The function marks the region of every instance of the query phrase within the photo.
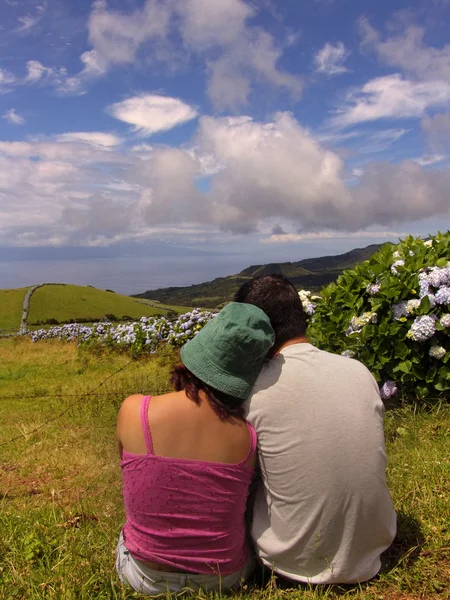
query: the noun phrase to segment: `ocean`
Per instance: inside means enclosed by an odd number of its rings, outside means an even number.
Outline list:
[[[67,283],[79,285],[90,285],[102,289],[110,289],[116,292],[128,295],[143,292],[147,290],[173,286],[186,286],[211,280],[217,277],[235,274],[251,264],[251,260],[243,254],[233,255],[178,256],[158,257],[96,258],[67,260],[26,260],[0,261],[0,289],[24,287],[39,283]]]

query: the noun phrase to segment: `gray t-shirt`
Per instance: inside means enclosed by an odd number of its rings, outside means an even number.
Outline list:
[[[366,581],[376,575],[381,566],[380,555],[391,543],[396,533],[396,517],[386,483],[386,460],[383,421],[384,412],[377,385],[369,371],[358,361],[319,350],[307,342],[287,346],[277,357],[266,364],[256,383],[251,398],[246,404],[247,418],[257,431],[262,482],[256,493],[252,531],[257,553],[265,565],[294,580],[315,583],[350,583]]]

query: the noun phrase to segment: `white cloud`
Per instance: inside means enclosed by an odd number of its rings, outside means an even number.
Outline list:
[[[158,132],[166,131],[176,126],[193,119],[197,116],[197,111],[177,98],[168,97],[148,94],[134,97],[125,100],[114,104],[108,107],[108,112],[115,118],[133,126],[134,131],[144,136],[148,136]]]
[[[0,93],[9,92],[17,81],[16,76],[12,73],[5,69],[0,69]]]
[[[228,118],[201,117],[191,145],[185,148],[139,145],[128,149],[115,135],[96,132],[69,132],[56,137],[22,142],[0,142],[0,236],[4,244],[25,243],[29,245],[51,241],[63,244],[103,245],[129,240],[145,240],[160,234],[179,238],[217,232],[244,233],[257,230],[299,236],[359,232],[366,237],[376,236],[363,230],[381,228],[389,232],[400,225],[419,219],[449,215],[450,169],[430,170],[411,160],[396,164],[366,162],[363,172],[354,173],[353,184],[346,186],[347,173],[342,158],[322,145],[288,113],[277,113],[270,122],[253,121],[250,117]],[[206,173],[208,178],[206,190],[198,182]]]
[[[382,130],[374,133],[366,134],[361,133],[364,137],[362,143],[359,144],[357,148],[360,153],[365,154],[381,152],[389,148],[406,134],[412,130],[407,129],[397,128],[395,129]]]
[[[423,156],[412,160],[421,166],[431,166],[431,165],[439,163],[443,161],[447,158],[445,155],[425,155]]]
[[[383,40],[379,32],[374,29],[366,18],[361,18],[360,23],[360,29],[363,41],[363,45],[375,52],[381,61],[390,66],[400,68],[409,76],[425,81],[450,80],[450,43],[440,48],[428,46],[424,43],[425,31],[423,27],[411,25]]]
[[[370,231],[342,232],[319,231],[321,232],[314,232],[298,234],[293,233],[279,234],[273,234],[267,238],[263,238],[259,241],[263,244],[287,244],[319,239],[357,239],[361,238],[374,239],[386,239],[406,237],[407,233],[400,233],[389,231]]]
[[[399,73],[373,79],[368,82],[359,90],[348,95],[345,105],[337,111],[335,116],[330,119],[330,125],[338,127],[346,127],[355,124],[389,118],[393,119],[414,118],[419,118],[423,116],[428,108],[444,106],[450,102],[450,82],[440,81],[416,82],[403,79]]]
[[[88,144],[105,149],[113,148],[121,144],[122,139],[113,134],[102,132],[72,132],[59,135],[56,139],[62,142],[79,142]]]
[[[49,77],[51,78],[56,76],[56,72],[52,68],[46,67],[38,61],[34,60],[27,61],[27,74],[25,78],[25,83],[34,83],[44,78]]]
[[[224,167],[211,179],[212,219],[224,229],[232,231],[249,231],[256,228],[261,220],[281,216],[294,219],[306,229],[319,225],[332,227],[337,226],[340,219],[339,211],[346,211],[351,198],[342,181],[343,163],[336,154],[325,149],[287,113],[279,113],[271,123],[258,123],[250,119],[244,120],[215,119],[202,116],[197,141],[204,151],[212,154]]]
[[[12,108],[4,113],[2,117],[3,119],[7,120],[10,124],[17,125],[22,125],[25,123],[25,119],[19,114],[18,114],[14,108]]]
[[[429,146],[433,152],[440,152],[446,149],[450,150],[450,112],[440,113],[430,117],[430,116],[425,117],[421,122],[421,126],[426,135]]]
[[[208,94],[215,105],[220,109],[233,108],[246,103],[253,84],[261,81],[275,87],[284,88],[298,98],[302,88],[300,79],[278,68],[277,64],[282,54],[282,50],[276,46],[274,38],[263,29],[250,26],[247,21],[257,12],[250,4],[241,0],[217,0],[213,2],[206,0],[178,0],[175,11],[181,16],[180,31],[186,46],[192,51],[205,58],[209,71]],[[219,55],[211,60],[211,54]]]
[[[64,92],[79,91],[88,79],[100,76],[116,65],[135,64],[143,54],[146,62],[163,62],[170,68],[178,61],[186,62],[193,55],[205,65],[208,76],[207,91],[214,104],[222,109],[245,104],[254,84],[262,82],[288,91],[296,97],[300,95],[302,87],[300,79],[280,69],[277,64],[282,54],[282,49],[277,46],[273,37],[264,29],[250,25],[248,21],[257,10],[244,0],[168,0],[146,0],[143,7],[129,13],[108,9],[105,2],[96,2],[89,18],[88,30],[91,49],[82,53],[80,58],[84,66],[81,72],[65,81]],[[181,38],[183,45],[183,56],[177,58],[173,45],[173,37]]]
[[[338,42],[335,46],[327,42],[320,51],[318,51],[314,58],[315,70],[319,73],[330,75],[338,75],[349,71],[343,64],[349,55],[349,53],[342,42]]]
[[[29,14],[18,17],[18,22],[21,24],[13,31],[16,33],[27,33],[37,25],[41,21],[42,17],[46,10],[48,4],[44,3],[36,7],[37,11],[35,15],[31,15]]]

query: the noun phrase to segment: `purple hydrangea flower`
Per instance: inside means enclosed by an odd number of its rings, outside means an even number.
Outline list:
[[[380,391],[381,399],[386,400],[396,395],[398,390],[396,383],[394,381],[388,380],[381,386]]]
[[[450,302],[450,287],[446,286],[442,286],[436,293],[435,296],[435,300],[437,304],[449,304]]]
[[[406,336],[415,341],[419,341],[420,342],[425,341],[433,336],[435,332],[435,321],[432,316],[424,315],[416,318]]]

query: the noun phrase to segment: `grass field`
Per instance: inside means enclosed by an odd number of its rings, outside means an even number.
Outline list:
[[[114,570],[114,548],[124,517],[121,498],[119,458],[114,437],[115,419],[121,400],[130,393],[144,392],[161,393],[168,390],[168,373],[177,356],[170,351],[158,357],[129,362],[128,355],[116,353],[94,354],[54,340],[33,344],[27,339],[0,340],[0,423],[0,600],[21,599],[128,599],[141,597],[119,583]],[[385,554],[380,578],[359,587],[347,588],[286,589],[274,580],[264,587],[249,583],[241,592],[230,595],[231,600],[289,600],[321,598],[359,598],[363,600],[402,600],[449,598],[450,566],[449,498],[450,490],[450,406],[440,406],[429,410],[405,408],[388,411],[386,418],[386,432],[389,463],[389,483],[399,518],[399,535],[392,548]],[[82,396],[112,375],[97,391],[97,396]],[[20,439],[6,445],[1,445],[15,435]]]
[[[90,287],[70,285],[45,285],[34,292],[31,298],[28,319],[28,325],[38,322],[43,323],[49,319],[55,319],[59,322],[67,322],[71,320],[92,318],[93,322],[104,317],[108,314],[113,314],[120,320],[124,315],[137,319],[143,316],[164,315],[171,311],[180,314],[190,311],[192,307],[167,305],[144,300],[137,301],[130,297]],[[0,330],[13,329],[18,330],[20,325],[24,297],[29,288],[25,288],[0,290]],[[36,328],[31,325],[31,329]]]
[[[20,325],[22,312],[23,300],[29,288],[19,288],[17,289],[6,289],[0,290],[0,329],[6,329],[13,328],[18,330]]]
[[[89,287],[70,285],[61,286],[53,285],[46,285],[35,291],[30,302],[30,308],[28,322],[33,323],[39,321],[44,321],[49,318],[53,318],[61,322],[71,319],[90,318],[99,319],[108,314],[113,314],[120,318],[125,315],[136,318],[158,314],[165,314],[167,310],[161,307],[151,306],[145,303],[138,302],[130,297]]]

